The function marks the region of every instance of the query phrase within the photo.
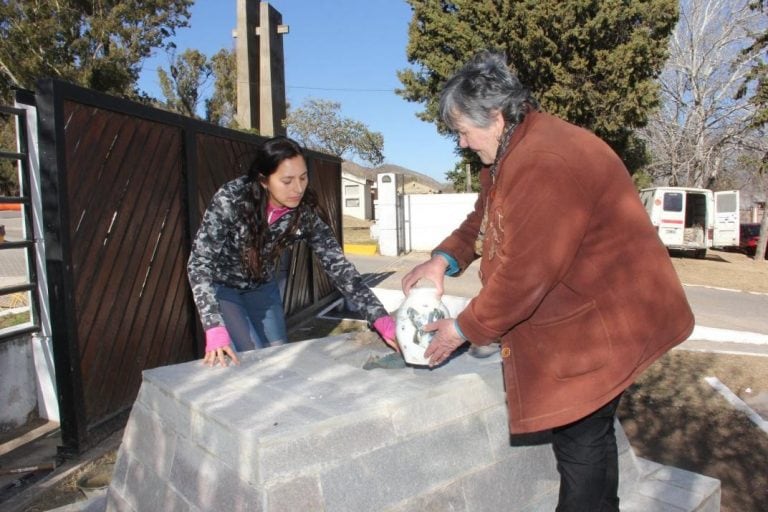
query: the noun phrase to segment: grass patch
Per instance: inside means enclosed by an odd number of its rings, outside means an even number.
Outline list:
[[[30,322],[29,312],[23,312],[21,313],[14,313],[8,315],[0,316],[0,329],[4,329],[12,327]]]

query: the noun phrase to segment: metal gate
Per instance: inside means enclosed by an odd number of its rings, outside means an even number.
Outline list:
[[[41,81],[34,99],[38,110],[39,146],[50,314],[63,443],[62,454],[80,453],[124,424],[141,382],[141,372],[145,369],[199,358],[202,352],[201,328],[186,277],[186,265],[191,239],[208,201],[222,183],[243,173],[250,154],[264,138],[231,130],[53,80]],[[286,290],[286,309],[289,323],[297,312],[305,314],[332,299],[335,292],[327,277],[316,269],[309,250],[297,246]],[[341,163],[337,158],[309,151],[307,160],[312,184],[331,216],[331,226],[340,237],[341,217],[339,206]]]

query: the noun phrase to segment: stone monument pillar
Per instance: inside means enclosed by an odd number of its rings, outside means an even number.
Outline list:
[[[288,26],[282,24],[282,15],[266,2],[254,0],[237,0],[237,27],[234,34],[236,38],[237,95],[237,123],[242,128],[257,128],[260,135],[271,136],[285,134],[285,129],[282,124],[286,114],[284,62],[282,34],[288,33]]]

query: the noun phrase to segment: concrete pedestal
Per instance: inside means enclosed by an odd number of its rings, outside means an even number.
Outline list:
[[[552,511],[557,501],[558,477],[550,444],[542,436],[509,440],[499,355],[480,360],[462,353],[440,368],[362,369],[366,361],[390,352],[370,332],[307,341],[243,354],[240,367],[207,369],[197,362],[147,370],[125,433],[107,499],[107,511],[351,511]],[[719,511],[720,481],[636,458],[619,426],[622,511]]]

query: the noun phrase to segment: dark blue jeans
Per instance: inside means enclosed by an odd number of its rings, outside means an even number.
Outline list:
[[[573,423],[553,429],[553,447],[561,479],[557,512],[619,512],[618,486],[619,479],[618,456],[614,425],[615,414],[621,397],[621,394],[603,407],[586,417]]]
[[[272,280],[254,289],[246,290],[241,290],[218,285],[216,289],[216,296],[219,302],[224,323],[236,349],[239,352],[283,344],[287,341],[286,326],[283,307],[279,286],[276,281]]]

